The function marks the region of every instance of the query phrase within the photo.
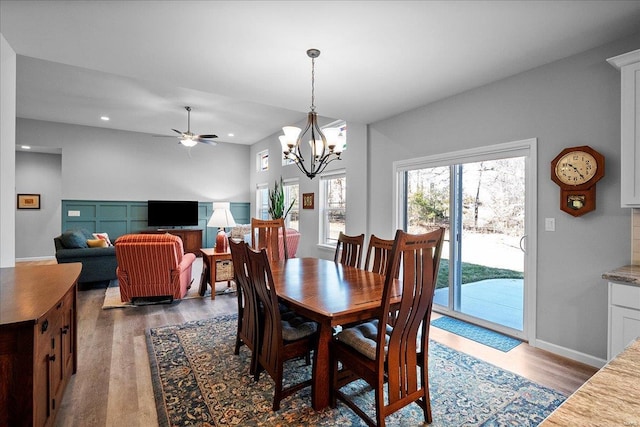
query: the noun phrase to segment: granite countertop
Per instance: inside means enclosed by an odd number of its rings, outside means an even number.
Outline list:
[[[540,425],[548,427],[557,426],[640,426],[640,338],[632,343],[621,353],[600,370],[544,420]]]
[[[603,279],[611,281],[622,282],[630,284],[640,285],[640,265],[626,265],[605,273],[602,276]]]

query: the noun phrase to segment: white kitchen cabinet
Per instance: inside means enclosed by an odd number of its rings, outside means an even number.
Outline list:
[[[608,59],[609,63],[621,71],[621,203],[622,207],[640,207],[640,49]]]
[[[613,282],[608,282],[608,296],[609,300],[608,309],[608,338],[607,359],[610,360],[623,350],[628,344],[640,336],[640,286],[629,284]]]

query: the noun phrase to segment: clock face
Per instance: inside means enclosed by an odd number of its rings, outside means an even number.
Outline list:
[[[574,186],[581,185],[591,180],[594,176],[597,170],[598,166],[596,159],[589,153],[582,151],[571,151],[560,158],[555,167],[555,174],[560,181],[565,184]]]

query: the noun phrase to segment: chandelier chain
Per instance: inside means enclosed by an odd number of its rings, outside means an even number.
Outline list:
[[[315,111],[315,58],[312,58],[312,68],[311,77],[312,87],[311,106],[311,111]]]

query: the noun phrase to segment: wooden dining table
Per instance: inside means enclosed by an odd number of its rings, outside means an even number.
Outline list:
[[[318,323],[319,329],[318,347],[314,354],[312,377],[312,407],[316,410],[322,410],[330,405],[330,372],[331,368],[330,347],[334,327],[356,321],[368,319],[379,313],[385,279],[382,275],[318,258],[293,258],[288,260],[272,264],[271,268],[276,292],[282,300],[298,313]],[[401,284],[396,280],[392,295],[392,301],[399,299]]]

